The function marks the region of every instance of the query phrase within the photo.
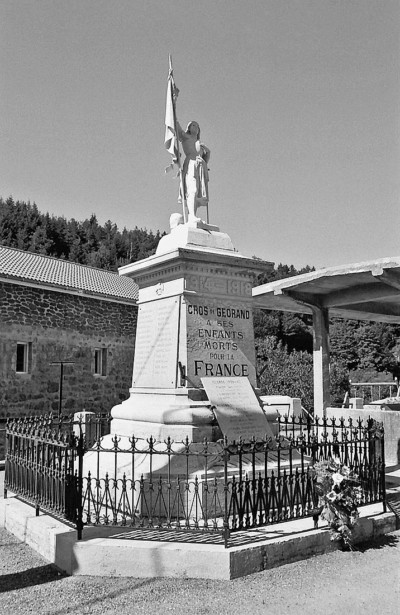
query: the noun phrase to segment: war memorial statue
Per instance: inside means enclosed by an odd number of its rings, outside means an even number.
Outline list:
[[[172,156],[172,163],[166,168],[166,172],[177,166],[180,181],[178,202],[182,204],[183,210],[183,217],[181,222],[189,223],[203,222],[197,215],[198,208],[202,206],[207,207],[207,224],[208,222],[208,210],[209,194],[208,190],[209,176],[208,163],[210,159],[210,150],[200,139],[200,127],[197,121],[190,121],[187,125],[186,130],[183,130],[176,116],[176,103],[179,90],[175,85],[172,68],[171,59],[168,80],[165,123],[165,146]],[[179,144],[181,142],[185,158],[182,166]],[[178,218],[174,213],[173,218],[175,225]]]
[[[205,438],[219,449],[218,441],[224,436],[234,438],[258,434],[263,437],[271,430],[253,391],[256,386],[255,352],[252,307],[252,289],[254,274],[271,269],[272,264],[243,256],[235,249],[228,234],[198,216],[198,208],[208,204],[208,163],[211,151],[200,141],[200,128],[197,122],[191,121],[184,132],[176,118],[176,90],[171,67],[168,78],[165,126],[165,145],[172,158],[172,165],[178,168],[183,214],[173,213],[170,220],[170,233],[161,238],[154,256],[120,267],[119,273],[133,278],[139,287],[138,313],[132,382],[128,399],[112,408],[111,435],[105,437],[104,446],[112,446],[112,439],[117,437],[121,448],[129,449],[132,436],[145,440],[151,437],[162,443],[170,437],[177,445],[187,439],[193,443],[203,442]],[[129,472],[129,460],[121,454],[118,472]],[[144,455],[139,472],[145,473],[148,460]],[[185,157],[181,165],[180,143]]]
[[[197,208],[205,205],[208,209],[208,183],[209,179],[208,172],[208,164],[210,157],[210,151],[200,140],[200,128],[198,122],[190,121],[184,132],[177,121],[177,130],[179,141],[181,142],[185,157],[182,170],[182,177],[180,199],[181,202],[186,204],[189,222],[199,222],[200,218],[197,215]],[[184,198],[181,197],[183,192]]]

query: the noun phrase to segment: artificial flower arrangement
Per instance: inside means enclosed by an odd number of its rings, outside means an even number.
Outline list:
[[[314,466],[315,480],[315,490],[318,497],[318,506],[315,512],[328,523],[331,535],[331,540],[339,540],[352,549],[352,530],[356,524],[359,516],[357,505],[362,504],[362,492],[359,477],[347,467],[332,460],[316,462]]]

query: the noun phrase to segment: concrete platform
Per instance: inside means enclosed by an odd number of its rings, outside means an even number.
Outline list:
[[[201,543],[181,542],[189,539],[187,533],[171,531],[160,533],[156,530],[151,531],[151,540],[139,540],[150,530],[136,530],[118,527],[88,527],[84,529],[83,540],[77,542],[77,531],[62,522],[42,513],[36,518],[34,508],[13,497],[0,500],[0,525],[33,548],[51,563],[71,575],[82,575],[147,578],[152,577],[201,578],[228,580],[338,549],[338,543],[330,541],[330,534],[325,525],[315,531],[312,518],[293,521],[233,534],[226,549],[219,536],[207,538],[205,534]],[[360,508],[360,519],[355,538],[356,543],[396,530],[396,517],[392,512],[383,513],[382,503]]]

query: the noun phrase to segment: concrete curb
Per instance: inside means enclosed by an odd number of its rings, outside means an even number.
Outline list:
[[[46,559],[68,574],[82,575],[147,578],[152,577],[197,578],[229,580],[338,549],[338,543],[331,541],[327,528],[309,529],[312,519],[302,519],[257,530],[257,542],[225,549],[222,545],[135,540],[123,536],[133,528],[99,527],[85,528],[83,541],[77,541],[77,532],[60,521],[42,513],[36,517],[34,508],[12,497],[0,502],[0,524],[39,553]],[[355,544],[396,530],[396,517],[392,512],[382,513],[382,503],[361,508],[360,520],[355,537]]]

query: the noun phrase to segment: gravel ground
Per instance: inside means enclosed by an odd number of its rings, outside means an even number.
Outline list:
[[[327,615],[337,613],[374,615],[378,612],[384,615],[398,615],[400,611],[400,530],[351,552],[338,551],[231,581],[111,578],[107,577],[68,577],[61,574],[34,551],[19,541],[4,529],[0,529],[0,614],[5,615],[35,613],[35,615],[100,614],[134,615],[168,613],[177,614],[221,614],[237,615],[273,613],[277,615],[289,613]]]

